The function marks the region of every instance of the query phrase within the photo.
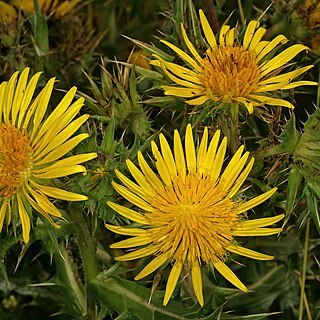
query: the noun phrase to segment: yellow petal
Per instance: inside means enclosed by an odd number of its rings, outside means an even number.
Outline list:
[[[126,188],[114,182],[112,182],[112,185],[116,191],[120,194],[130,202],[135,205],[144,210],[149,212],[153,211],[153,209],[147,202],[143,200],[139,197],[131,192]]]
[[[1,205],[0,212],[0,232],[1,232],[3,225],[4,220],[6,215],[7,209],[7,204],[8,200],[9,199],[5,198],[2,203]]]
[[[179,97],[188,98],[190,98],[198,96],[202,94],[205,90],[204,88],[186,88],[171,86],[162,86],[162,87],[165,91],[165,95],[171,95]]]
[[[154,192],[154,187],[150,184],[148,180],[134,164],[128,158],[126,161],[126,164],[131,174],[136,181],[141,187],[143,189],[150,195],[152,195]],[[152,182],[155,182],[154,176],[148,171],[148,173],[147,177],[152,177]],[[160,181],[160,186],[162,186],[161,182]]]
[[[176,261],[171,271],[168,279],[167,282],[164,299],[163,304],[166,305],[171,297],[173,292],[175,288],[181,272],[183,265],[183,264],[177,261]]]
[[[188,105],[192,105],[199,106],[203,104],[208,100],[210,100],[208,96],[206,95],[202,95],[204,96],[197,97],[197,98],[185,101]]]
[[[251,41],[248,49],[251,51],[255,51],[256,48],[262,38],[266,33],[267,30],[263,28],[260,27],[255,33]]]
[[[226,249],[231,252],[240,255],[253,259],[260,260],[273,260],[274,258],[274,256],[272,256],[260,253],[240,246],[229,244]]]
[[[150,246],[133,251],[127,254],[116,257],[115,256],[115,260],[120,261],[126,261],[133,260],[148,256],[153,254],[158,250],[155,246],[151,245]]]
[[[220,174],[224,159],[227,145],[227,139],[228,138],[224,137],[220,145],[213,162],[211,171],[211,175],[212,183],[214,183],[218,178]]]
[[[25,243],[27,243],[29,242],[30,230],[30,219],[28,214],[24,206],[19,194],[16,195],[17,199],[18,209],[21,222],[22,228],[23,239]]]
[[[217,130],[214,135],[209,145],[206,155],[204,163],[204,170],[200,171],[202,174],[203,172],[201,171],[206,171],[207,170],[208,172],[211,171],[212,165],[216,155],[216,151],[217,149],[220,136],[220,130]]]
[[[12,107],[11,120],[14,125],[16,122],[17,116],[19,112],[24,93],[27,85],[30,68],[25,68],[22,72],[20,76],[19,80],[15,89],[15,95],[12,103]]]
[[[52,179],[66,176],[71,175],[77,173],[86,173],[86,168],[80,165],[73,165],[75,166],[63,167],[54,169],[41,173],[33,173],[33,176],[40,179]]]
[[[243,44],[244,49],[246,49],[248,48],[251,41],[256,31],[256,30],[259,26],[259,22],[257,21],[251,20],[253,21],[250,21],[246,29],[244,37]]]
[[[9,119],[12,108],[13,99],[18,76],[19,75],[19,71],[16,71],[10,78],[8,82],[7,87],[6,97],[4,103],[3,111],[4,115],[4,120],[7,124],[9,121]]]
[[[260,76],[262,77],[268,74],[274,70],[283,66],[301,52],[301,51],[308,50],[308,47],[305,46],[301,44],[295,44],[285,50],[276,56],[266,63],[261,67],[260,68]]]
[[[172,177],[176,176],[177,174],[174,158],[173,156],[169,145],[163,134],[161,133],[159,137],[161,149],[161,151],[163,158]]]
[[[238,206],[237,211],[239,214],[247,211],[255,207],[265,201],[269,198],[276,192],[277,188],[274,188],[270,190],[248,201],[243,203]]]
[[[156,162],[155,164],[158,172],[161,178],[166,185],[170,185],[171,183],[171,178],[169,172],[169,170],[163,158],[158,150],[158,148],[155,142],[153,140],[151,143],[152,152],[156,160]]]
[[[193,172],[196,171],[196,162],[197,164],[196,156],[195,147],[193,138],[192,129],[190,124],[187,125],[185,140],[185,145],[186,159],[187,167],[189,172]]]
[[[63,200],[70,201],[84,201],[88,199],[88,197],[86,196],[71,192],[63,190],[58,188],[47,186],[42,185],[38,184],[35,184],[38,189],[45,194],[50,197]]]
[[[84,133],[76,136],[67,141],[63,144],[53,150],[46,156],[43,159],[36,161],[35,165],[42,165],[47,163],[52,162],[60,158],[75,148],[80,142],[89,137],[88,133]]]
[[[124,217],[135,222],[143,224],[148,224],[148,220],[142,215],[133,210],[115,203],[108,201],[107,204],[114,210]]]
[[[167,262],[168,258],[167,254],[162,254],[153,259],[134,279],[137,280],[139,280],[149,275],[153,272],[159,268],[166,262]]]
[[[205,161],[207,151],[208,135],[208,129],[206,126],[204,129],[203,135],[199,148],[197,155],[197,168],[200,173],[200,169]]]
[[[148,198],[148,193],[145,192],[145,190],[133,182],[116,169],[115,168],[115,172],[120,181],[131,191],[138,196],[145,199]]]
[[[213,264],[215,268],[223,277],[231,283],[242,291],[244,292],[248,292],[248,290],[245,286],[233,272],[230,268],[223,263],[224,262],[219,261],[214,263]]]
[[[225,39],[226,41],[226,36],[230,28],[231,27],[227,25],[223,25],[221,28],[219,36],[219,44],[222,48],[223,47],[226,45]]]
[[[181,25],[181,30],[183,38],[187,46],[191,53],[194,57],[200,64],[201,65],[203,64],[203,60],[200,56],[195,48],[189,39],[184,28],[182,22]]]
[[[202,290],[202,279],[201,270],[198,262],[196,261],[192,267],[191,272],[193,286],[196,297],[200,305],[203,306],[204,304],[204,302]]]
[[[95,152],[93,153],[89,153],[79,154],[65,158],[59,161],[58,161],[51,165],[41,169],[36,169],[32,171],[35,173],[42,173],[50,171],[56,169],[62,169],[80,164],[81,163],[89,161],[97,157],[98,156]]]
[[[182,178],[184,181],[186,174],[186,167],[184,154],[180,136],[177,130],[175,130],[174,133],[174,153],[175,161],[178,173]]]
[[[164,186],[163,185],[157,176],[152,170],[144,158],[141,152],[139,150],[138,152],[138,161],[141,169],[145,178],[150,185],[155,189],[161,188]],[[137,179],[142,176],[138,175],[137,178],[135,178],[137,182],[139,183],[139,179],[138,182]],[[132,175],[133,168],[132,170],[128,167]],[[140,181],[143,184],[144,179]],[[128,166],[128,161],[127,164]]]
[[[284,44],[288,41],[286,37],[283,35],[279,35],[271,41],[265,46],[264,47],[260,53],[258,54],[257,58],[257,62],[259,61],[269,53],[280,44]]]
[[[215,36],[202,10],[200,8],[199,12],[201,24],[205,37],[207,42],[213,50],[217,47],[217,44]]]
[[[110,248],[114,249],[125,248],[131,248],[133,247],[145,245],[150,243],[152,240],[150,236],[151,235],[146,234],[146,235],[139,236],[124,240],[110,245]]]
[[[176,46],[167,41],[163,40],[160,41],[170,48],[175,52],[187,63],[192,67],[198,71],[199,72],[203,71],[202,70],[202,67],[198,65],[196,61],[195,61],[188,55],[186,53]]]
[[[34,139],[35,135],[39,129],[40,125],[45,114],[47,109],[48,105],[52,92],[55,80],[55,78],[51,78],[41,92],[41,97],[39,101],[39,103],[35,111],[33,119],[33,127],[30,139],[32,142]]]
[[[145,235],[147,234],[147,230],[139,228],[125,227],[117,226],[113,225],[105,224],[105,227],[115,233],[122,235],[137,236],[141,235]]]
[[[62,217],[62,216],[59,210],[48,200],[47,196],[44,195],[35,190],[34,190],[29,186],[27,184],[27,187],[28,191],[42,209],[44,211],[48,214],[52,215],[59,218]]]
[[[239,223],[237,227],[237,230],[248,230],[253,228],[257,228],[264,227],[274,224],[284,218],[284,214],[282,214],[272,217],[262,218],[244,221]]]
[[[38,72],[31,78],[24,93],[20,107],[18,121],[18,128],[20,128],[24,124],[26,112],[28,109],[35,90],[40,76],[41,76],[42,72]]]
[[[284,229],[280,228],[253,228],[255,229],[250,229],[242,230],[238,229],[232,232],[233,236],[246,236],[244,237],[251,236],[267,236],[277,234],[279,233]]]
[[[231,46],[231,48],[234,44],[235,34],[235,28],[232,28],[226,35],[226,46]]]
[[[248,176],[253,166],[254,162],[254,158],[251,158],[248,164],[244,170],[233,185],[229,193],[229,197],[231,198],[237,193],[244,182]]]

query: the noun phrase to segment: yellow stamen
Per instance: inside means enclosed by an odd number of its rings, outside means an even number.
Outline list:
[[[199,78],[207,89],[207,94],[215,101],[214,97],[224,97],[224,102],[231,102],[236,97],[245,97],[247,96],[256,90],[260,79],[260,74],[254,53],[239,46],[233,47],[227,46],[225,47],[220,47],[215,50],[209,50],[203,61],[203,70],[202,74],[199,74]]]
[[[12,195],[17,193],[24,182],[30,178],[33,166],[33,152],[26,132],[22,132],[15,128],[15,126],[2,124],[0,126],[0,196],[8,198]]]
[[[172,185],[163,187],[151,201],[151,205],[156,208],[153,212],[146,214],[147,220],[155,227],[149,230],[154,244],[158,245],[163,253],[168,253],[175,260],[182,262],[186,259],[190,266],[196,261],[202,260],[206,263],[212,262],[214,257],[219,257],[223,259],[225,255],[225,248],[233,238],[232,233],[238,222],[238,214],[236,208],[236,203],[229,198],[226,191],[219,185],[215,185],[209,177],[205,178],[197,173],[189,173],[183,180],[181,176],[174,178]]]

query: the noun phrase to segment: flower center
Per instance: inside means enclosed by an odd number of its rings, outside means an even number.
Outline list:
[[[27,136],[26,132],[22,132],[13,126],[2,124],[0,126],[0,195],[8,198],[12,195],[17,193],[25,181],[29,179],[31,175],[33,166],[33,151],[30,145],[30,142]]]
[[[225,255],[225,248],[233,238],[232,231],[236,226],[239,219],[236,208],[236,203],[227,197],[227,193],[219,186],[212,183],[210,177],[202,177],[197,173],[187,175],[184,182],[179,175],[170,186],[166,186],[161,190],[159,190],[156,197],[151,201],[151,205],[156,209],[152,212],[145,215],[155,228],[149,229],[154,244],[159,247],[159,252],[168,253],[171,258],[182,262],[187,260],[190,265],[201,258],[205,263],[214,262],[219,258],[223,259]]]
[[[231,102],[233,98],[241,97],[245,97],[254,92],[260,79],[260,74],[254,53],[246,50],[242,47],[220,47],[213,51],[209,50],[203,62],[203,73],[199,76],[200,80],[207,89],[208,96],[214,100],[223,97],[224,102]]]

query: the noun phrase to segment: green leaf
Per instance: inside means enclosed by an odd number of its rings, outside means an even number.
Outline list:
[[[293,165],[290,171],[288,179],[288,185],[287,190],[288,188],[287,196],[286,209],[285,207],[286,215],[284,225],[286,225],[286,224],[290,218],[293,210],[296,203],[298,192],[302,179],[302,175],[300,169],[295,165]]]
[[[312,218],[317,229],[319,234],[320,234],[320,217],[318,207],[319,206],[317,198],[307,189],[306,191],[307,203],[308,212]]]
[[[295,116],[293,112],[291,116],[291,117],[287,123],[284,127],[280,136],[281,141],[280,148],[283,152],[294,153],[299,142],[300,137],[301,135],[296,129],[296,125]]]
[[[110,156],[114,155],[117,144],[114,137],[115,132],[115,128],[116,120],[113,118],[111,118],[109,124],[105,133],[103,139],[99,148],[99,150],[106,154],[106,155]]]
[[[186,308],[183,304],[172,300],[167,307],[162,306],[163,292],[156,291],[152,297],[152,300],[149,302],[151,290],[134,282],[115,277],[110,277],[106,278],[102,273],[97,279],[90,281],[89,286],[89,293],[100,305],[101,309],[108,308],[116,311],[121,315],[127,312],[135,319],[145,320],[150,319],[168,320],[173,319],[194,319],[198,312],[195,308]],[[184,315],[187,313],[188,316]]]

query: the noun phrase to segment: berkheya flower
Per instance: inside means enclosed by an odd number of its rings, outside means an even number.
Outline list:
[[[81,0],[38,0],[39,6],[42,13],[48,15],[53,13],[55,18],[60,18],[69,13],[73,10],[80,1]],[[35,13],[34,0],[12,0],[13,5],[20,9],[21,9],[29,13]]]
[[[163,60],[160,56],[153,54],[157,60],[152,60],[150,63],[161,68],[174,84],[162,86],[166,95],[170,95],[185,98],[187,104],[198,106],[209,100],[216,102],[235,103],[244,104],[250,114],[254,107],[266,104],[293,108],[292,104],[284,99],[276,98],[271,95],[274,91],[291,89],[304,85],[318,85],[314,81],[292,81],[298,76],[310,69],[312,65],[302,67],[286,73],[280,73],[299,52],[309,49],[301,44],[295,44],[270,58],[269,54],[287,42],[287,38],[281,34],[270,41],[261,40],[268,30],[259,26],[259,21],[250,21],[245,31],[243,41],[239,41],[236,36],[236,29],[224,24],[221,29],[218,42],[202,10],[200,10],[200,21],[208,47],[204,55],[198,53],[196,49],[189,39],[182,24],[181,29],[184,41],[191,55],[188,54],[168,41],[160,40],[174,51],[186,64],[185,66]]]
[[[248,201],[242,201],[236,195],[252,169],[254,158],[249,159],[249,152],[243,153],[244,147],[239,148],[223,171],[222,168],[224,161],[227,143],[226,137],[219,143],[220,131],[216,131],[208,147],[208,128],[204,129],[202,140],[196,152],[191,125],[187,125],[184,150],[178,131],[174,131],[174,147],[172,152],[164,136],[160,134],[160,152],[155,142],[151,144],[157,173],[148,165],[141,152],[137,152],[140,169],[127,159],[127,166],[135,181],[135,183],[117,170],[116,174],[123,185],[113,182],[113,186],[117,192],[139,209],[135,210],[109,201],[109,206],[124,217],[133,221],[135,226],[125,226],[105,225],[108,229],[118,234],[132,237],[111,245],[111,248],[133,249],[129,253],[116,257],[117,261],[126,261],[151,256],[155,258],[134,278],[138,280],[145,277],[169,262],[173,265],[168,279],[163,304],[167,304],[175,288],[183,267],[190,271],[195,295],[200,305],[204,304],[202,288],[201,265],[211,265],[229,281],[241,290],[246,292],[247,288],[226,264],[228,252],[260,260],[270,260],[274,257],[242,247],[234,237],[265,236],[279,233],[282,229],[267,227],[282,219],[285,215],[248,220],[244,213],[260,204],[272,196],[276,190],[276,187]]]
[[[27,243],[29,239],[31,207],[49,221],[53,226],[59,227],[52,218],[62,218],[60,211],[50,202],[49,197],[69,201],[80,201],[87,200],[86,196],[64,190],[51,185],[54,179],[77,173],[86,173],[86,168],[80,164],[96,157],[96,153],[79,154],[60,159],[68,153],[83,140],[88,137],[88,133],[82,133],[72,137],[84,122],[88,119],[89,115],[83,115],[74,120],[84,103],[85,99],[81,98],[72,103],[76,92],[76,87],[71,88],[47,118],[45,116],[56,78],[51,78],[38,95],[33,99],[34,94],[41,72],[37,73],[28,82],[29,68],[25,68],[19,76],[19,72],[15,72],[8,81],[0,83],[0,232],[3,226],[5,218],[9,225],[13,214],[19,214],[21,220],[23,240]]]

